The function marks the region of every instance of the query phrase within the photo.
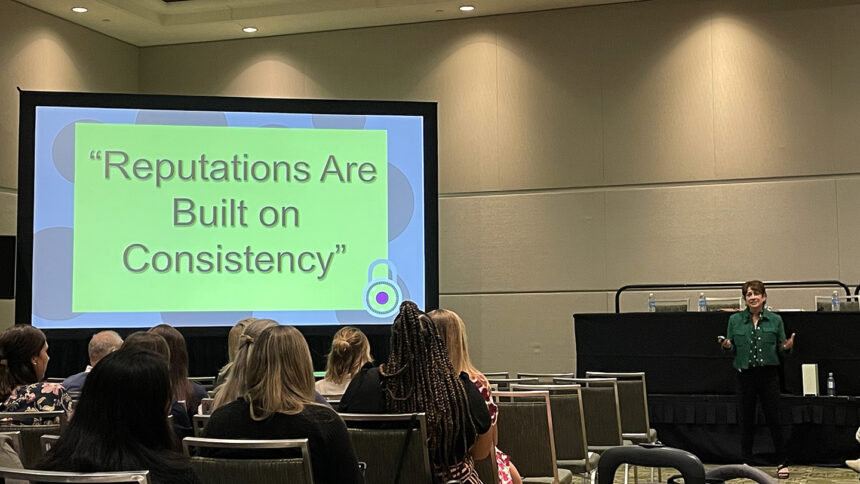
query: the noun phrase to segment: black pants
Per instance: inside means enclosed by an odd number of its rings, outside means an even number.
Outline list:
[[[774,445],[778,465],[785,463],[785,452],[783,435],[779,423],[779,398],[780,394],[778,370],[777,366],[752,367],[738,373],[738,404],[740,408],[742,428],[741,453],[744,462],[751,463],[753,455],[753,444],[755,428],[756,403],[760,402]]]

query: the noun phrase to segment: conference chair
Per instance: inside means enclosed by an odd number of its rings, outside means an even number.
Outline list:
[[[540,384],[538,378],[493,378],[487,377],[488,382],[492,385],[496,385],[499,390],[505,391],[509,389],[511,384],[515,383],[522,384]]]
[[[617,380],[613,378],[557,378],[556,382],[581,385],[581,393],[585,418],[586,434],[588,438],[588,450],[602,455],[607,449],[618,446],[633,445],[632,441],[623,438],[622,432]],[[634,480],[638,480],[637,470],[634,466]],[[626,483],[628,474],[625,468],[624,482]]]
[[[198,414],[194,414],[192,418],[192,422],[194,434],[195,437],[202,437],[206,426],[211,415]]]
[[[104,472],[86,473],[46,471],[27,469],[17,469],[0,467],[0,478],[7,479],[44,483],[129,483],[150,484],[150,479],[146,470],[136,471]]]
[[[639,446],[626,446],[607,449],[603,454],[598,465],[598,484],[613,484],[617,468],[621,465],[647,466],[660,468],[665,467],[673,468],[681,472],[684,484],[706,484],[704,467],[699,459],[691,453],[678,449],[667,447],[646,448]]]
[[[9,419],[13,421],[0,423],[0,431],[6,432],[15,431],[20,431],[21,449],[18,453],[24,468],[34,468],[42,456],[40,437],[45,434],[60,434],[67,424],[67,414],[62,410],[57,411],[25,412],[0,412],[0,418]],[[30,423],[39,418],[40,424]]]
[[[498,447],[510,456],[511,460],[516,466],[525,483],[565,484],[572,483],[573,476],[570,470],[558,468],[553,430],[553,423],[549,391],[531,391],[527,392],[498,392],[494,394],[500,415],[497,422]]]
[[[551,384],[554,378],[575,378],[575,373],[572,372],[568,373],[526,373],[516,372],[517,378],[523,379],[524,378],[537,378],[540,385],[541,384]]]
[[[645,372],[601,372],[587,371],[586,378],[615,378],[617,383],[620,413],[621,417],[622,437],[636,444],[645,443],[653,443],[657,441],[657,431],[650,427],[650,423],[645,376]]]
[[[737,297],[706,297],[707,311],[733,311],[742,309],[744,306],[743,298],[739,296]]]
[[[689,306],[690,298],[676,298],[672,299],[658,299],[654,300],[654,312],[684,312],[689,311]]]
[[[206,415],[210,415],[213,411],[214,398],[209,397],[201,399],[199,414]]]
[[[838,299],[840,304],[839,309],[840,312],[846,311],[853,312],[860,311],[860,302],[858,302],[858,296],[840,296]],[[815,296],[815,303],[816,311],[823,312],[832,312],[832,296]]]
[[[475,468],[483,484],[500,484],[495,448],[494,448],[486,458],[475,461]]]
[[[190,457],[193,469],[203,483],[210,484],[232,484],[240,482],[246,482],[258,484],[312,484],[313,480],[310,456],[307,439],[251,440],[239,439],[213,439],[193,437],[186,437],[182,442],[184,454]],[[250,455],[270,449],[294,449],[298,457],[270,458],[226,458],[191,456],[191,448],[231,449],[246,452]]]
[[[419,483],[428,484],[434,481],[428,452],[426,418],[424,413],[404,414],[363,414],[341,413],[340,416],[346,424],[349,436],[358,460],[365,463],[365,484],[391,484],[397,482],[404,484]]]
[[[597,466],[600,456],[596,453],[588,451],[588,447],[580,385],[528,385],[512,384],[510,390],[515,392],[526,391],[545,391],[549,392],[550,407],[553,418],[553,434],[556,452],[556,461],[559,468],[566,469],[581,477],[583,482],[594,482]]]

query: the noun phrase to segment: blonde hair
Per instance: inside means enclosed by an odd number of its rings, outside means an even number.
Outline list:
[[[372,361],[369,342],[365,334],[355,327],[345,326],[338,330],[333,337],[330,351],[328,355],[325,379],[339,385],[346,379],[352,378],[361,368],[364,364]]]
[[[258,318],[250,317],[238,321],[231,329],[228,334],[228,360],[231,364],[235,360],[238,350],[241,337],[247,325],[257,320]]]
[[[472,363],[469,356],[467,337],[464,323],[457,313],[447,309],[438,309],[427,313],[437,327],[441,338],[445,343],[453,367],[456,373],[465,372],[471,377],[476,377],[482,374]]]
[[[263,420],[274,413],[296,414],[301,412],[306,405],[314,404],[314,386],[313,367],[309,348],[302,334],[292,326],[275,326],[267,329],[261,334],[249,358],[246,379],[246,390],[243,397],[250,405],[250,417],[255,420]]]
[[[225,382],[216,388],[212,409],[216,409],[235,400],[244,394],[245,386],[246,372],[249,358],[256,340],[265,329],[279,325],[276,321],[269,319],[258,319],[247,325],[241,335],[235,359]]]

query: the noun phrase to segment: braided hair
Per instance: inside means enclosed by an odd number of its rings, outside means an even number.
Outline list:
[[[461,463],[464,456],[456,454],[456,439],[462,439],[464,448],[468,448],[467,433],[476,434],[470,414],[469,402],[461,379],[455,374],[444,343],[431,319],[419,310],[414,302],[404,301],[392,326],[391,349],[387,362],[380,368],[387,410],[394,413],[409,413],[422,412],[426,414],[429,440],[428,444],[431,460],[438,473],[446,476],[450,469]]]

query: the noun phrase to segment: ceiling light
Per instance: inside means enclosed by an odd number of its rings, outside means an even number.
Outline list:
[[[248,27],[244,27],[242,30],[247,33],[254,33],[258,31],[259,30],[255,27],[249,26]]]
[[[459,10],[463,12],[470,12],[475,10],[475,7],[471,5],[463,5],[459,7]]]
[[[71,8],[71,10],[76,13],[84,13],[88,12],[88,9],[85,7],[75,7]]]

